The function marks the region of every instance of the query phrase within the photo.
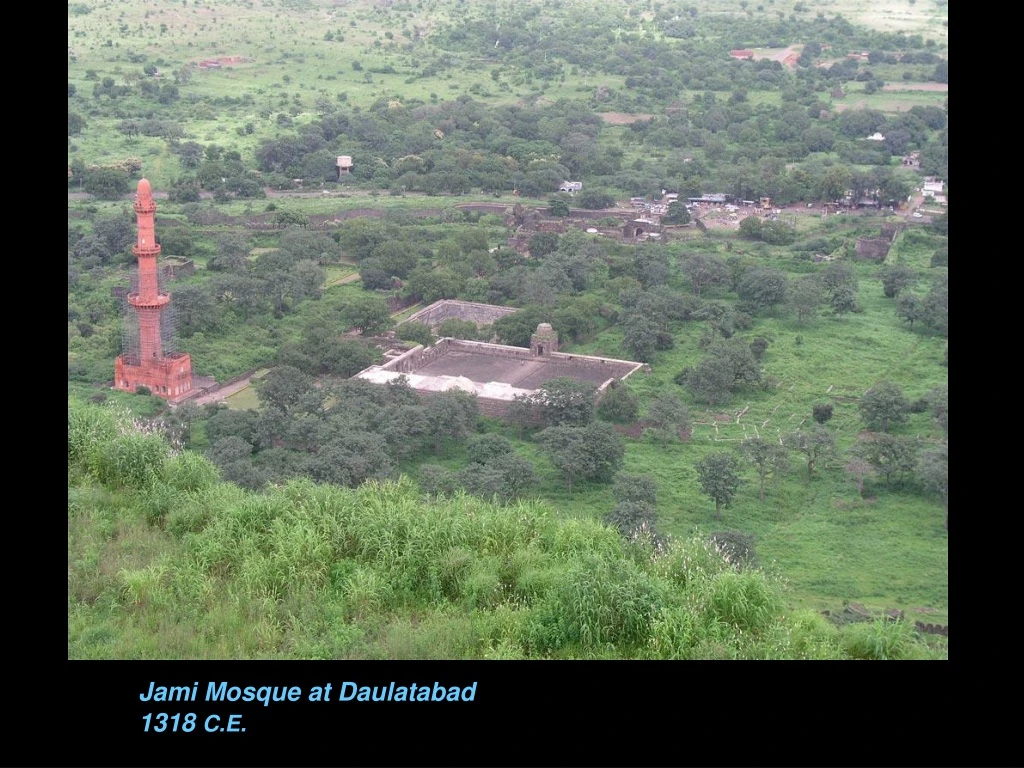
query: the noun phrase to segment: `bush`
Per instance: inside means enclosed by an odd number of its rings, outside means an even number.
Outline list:
[[[648,530],[654,530],[656,519],[656,509],[648,503],[633,501],[624,501],[617,504],[613,510],[605,517],[606,524],[613,526],[624,536],[630,536],[644,527]]]
[[[728,530],[712,533],[708,538],[709,542],[726,560],[729,564],[740,570],[757,567],[757,553],[754,545],[755,536],[734,530]]]
[[[820,424],[824,424],[832,418],[834,409],[833,405],[829,402],[824,404],[817,404],[813,406],[813,417],[816,422]]]

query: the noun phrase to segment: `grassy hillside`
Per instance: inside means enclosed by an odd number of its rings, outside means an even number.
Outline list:
[[[462,496],[446,503],[427,502],[409,480],[345,490],[299,482],[257,495],[217,481],[215,467],[191,452],[170,454],[159,436],[142,433],[114,410],[72,404],[69,408],[69,658],[899,658],[944,656],[911,633],[906,623],[868,622],[838,630],[817,614],[786,608],[786,588],[762,571],[738,569],[700,540],[681,540],[665,548],[623,541],[615,531],[584,521],[560,521],[547,504],[528,502],[502,506]]]

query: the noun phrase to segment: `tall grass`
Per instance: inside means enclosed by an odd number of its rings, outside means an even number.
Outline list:
[[[701,539],[673,541],[658,549],[624,543],[615,531],[588,520],[561,520],[546,503],[530,502],[502,505],[462,495],[446,500],[429,500],[408,479],[345,490],[301,480],[258,494],[213,480],[203,458],[152,450],[149,436],[94,405],[69,417],[69,654],[73,658],[746,658],[891,657],[930,654],[912,637],[881,626],[874,635],[861,628],[845,644],[805,613],[792,620],[784,612],[785,592],[769,574],[751,570],[739,573]],[[142,472],[129,462],[131,481],[92,468],[114,460],[131,445],[140,448]]]

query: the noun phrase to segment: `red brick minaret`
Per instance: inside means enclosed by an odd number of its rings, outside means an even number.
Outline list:
[[[165,350],[162,331],[163,314],[170,304],[170,294],[160,291],[157,258],[161,249],[155,238],[155,206],[149,181],[143,178],[138,184],[134,207],[137,215],[137,243],[132,250],[138,260],[138,289],[128,294],[128,303],[133,311],[124,322],[138,322],[138,346],[132,345],[115,361],[115,388],[133,392],[144,385],[155,395],[171,400],[179,399],[193,389],[190,355]]]

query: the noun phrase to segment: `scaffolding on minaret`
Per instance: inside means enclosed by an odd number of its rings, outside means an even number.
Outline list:
[[[143,178],[138,184],[135,207],[137,223],[137,242],[133,249],[138,265],[132,270],[131,287],[125,298],[122,331],[122,353],[115,362],[115,388],[135,392],[144,387],[154,394],[172,401],[186,398],[192,391],[191,356],[178,351],[176,334],[177,318],[163,275],[157,264],[161,248],[155,237],[155,206],[149,181]]]

